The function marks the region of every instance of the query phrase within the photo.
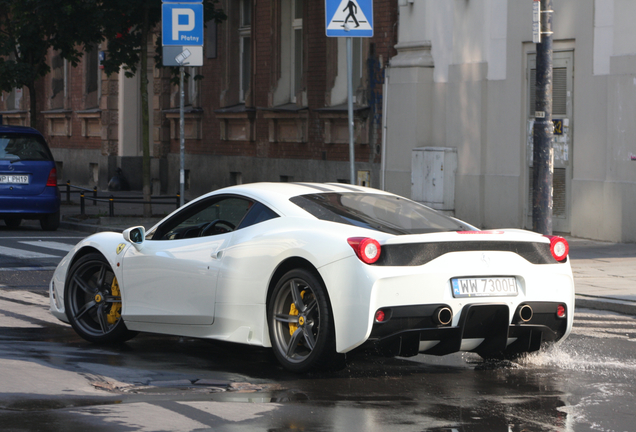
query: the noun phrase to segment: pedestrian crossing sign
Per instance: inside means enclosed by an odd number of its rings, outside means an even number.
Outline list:
[[[326,4],[325,8],[326,14],[326,36],[331,37],[373,37],[373,0],[326,0]]]

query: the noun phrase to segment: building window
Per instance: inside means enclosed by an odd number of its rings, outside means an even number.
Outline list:
[[[195,78],[199,75],[199,68],[186,66],[184,69],[184,106],[198,107],[199,101],[199,80]],[[181,89],[180,89],[179,85],[174,85],[173,88],[171,106],[177,108],[180,106]]]
[[[213,59],[217,59],[217,24],[214,20],[206,21],[205,34],[205,42],[204,47],[206,54],[206,58]]]
[[[343,104],[347,102],[347,59],[346,38],[338,38],[337,45],[337,52],[333,53],[331,61],[337,62],[337,68],[335,72],[335,77],[331,91],[331,106]],[[363,38],[352,38],[352,83],[353,103],[364,104],[364,99],[357,96],[364,95],[365,91],[361,86],[363,84],[364,70],[364,66],[366,62],[366,58],[364,54],[364,49],[365,43]]]
[[[240,85],[239,98],[240,102],[245,102],[245,99],[250,87],[251,75],[251,34],[252,12],[252,0],[241,0],[240,5],[239,45],[240,53]]]
[[[189,105],[194,107],[199,105],[199,101],[198,97],[199,93],[199,82],[196,78],[199,73],[199,67],[188,67],[186,69],[188,73],[187,79],[184,79],[185,93],[185,104]]]
[[[14,88],[11,92],[7,93],[3,93],[7,96],[4,96],[6,110],[9,111],[20,110],[22,106],[23,92],[23,88]]]
[[[275,14],[275,27],[273,31],[272,60],[272,75],[276,79],[272,81],[272,90],[269,96],[269,107],[277,107],[289,104],[296,104],[299,108],[307,105],[307,100],[305,76],[306,69],[305,60],[306,54],[304,21],[305,9],[305,0],[274,0],[274,7],[278,8],[278,13]]]
[[[99,65],[99,49],[97,45],[93,45],[87,51],[84,56],[85,68],[85,101],[84,105],[85,109],[97,108],[99,106],[100,88],[100,84],[99,80],[100,76]]]
[[[362,45],[362,38],[352,38],[352,82],[353,102],[356,103],[357,102],[356,93],[360,85],[362,78],[363,70]]]
[[[51,59],[50,88],[50,109],[65,109],[65,100],[67,96],[67,84],[68,74],[67,61],[63,59],[59,53],[54,52]]]
[[[304,0],[292,0],[292,24],[291,26],[292,30],[291,39],[292,44],[291,49],[291,65],[293,69],[291,76],[291,101],[296,102],[297,95],[301,90],[303,70],[303,24]]]
[[[242,173],[240,172],[230,172],[230,185],[234,186],[235,185],[239,185],[243,184]]]

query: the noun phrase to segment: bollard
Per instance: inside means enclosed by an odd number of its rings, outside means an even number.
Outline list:
[[[109,215],[110,217],[114,217],[114,199],[113,195],[110,195],[109,200]]]
[[[66,185],[66,194],[67,200],[66,198],[67,203],[70,203],[70,187],[71,185],[70,180],[67,180]]]
[[[181,194],[177,193],[176,198],[176,208],[178,209],[180,206],[180,195]]]
[[[81,215],[84,215],[85,213],[85,200],[84,194],[83,190],[80,194],[80,206],[81,212],[80,210]]]
[[[96,206],[97,204],[97,200],[96,202],[97,196],[97,187],[95,186],[93,190],[93,198],[96,198],[93,201],[93,205]]]

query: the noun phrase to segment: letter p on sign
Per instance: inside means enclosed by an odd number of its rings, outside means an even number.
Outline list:
[[[195,14],[192,9],[180,8],[173,8],[172,11],[172,40],[179,40],[179,32],[187,32],[192,31],[195,27]],[[186,24],[180,24],[180,17],[184,17],[183,16],[187,17]]]

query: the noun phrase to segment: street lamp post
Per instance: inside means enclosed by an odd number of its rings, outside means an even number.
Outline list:
[[[536,68],[536,93],[535,120],[533,134],[533,168],[532,225],[533,231],[548,235],[552,235],[553,185],[553,150],[552,93],[553,71],[552,58],[553,54],[552,29],[552,0],[541,0],[540,21],[540,43],[537,43]]]

